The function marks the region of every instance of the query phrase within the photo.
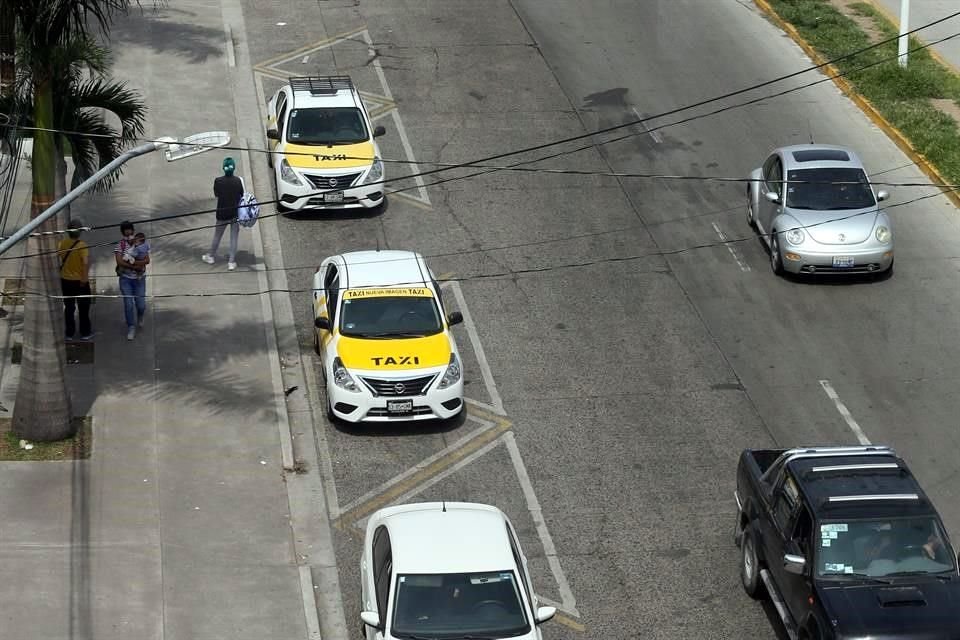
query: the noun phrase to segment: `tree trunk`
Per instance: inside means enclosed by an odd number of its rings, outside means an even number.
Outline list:
[[[29,237],[27,250],[27,273],[25,291],[21,375],[13,415],[13,429],[16,435],[29,441],[46,442],[65,439],[75,435],[71,412],[71,404],[66,381],[66,360],[62,301],[47,296],[60,294],[59,263],[55,252],[57,241],[53,234]],[[34,124],[42,130],[35,130],[32,163],[33,194],[31,216],[35,218],[53,204],[56,176],[56,150],[53,133],[41,129],[53,127],[53,109],[51,76],[48,69],[34,69]],[[56,228],[56,220],[49,220],[36,231],[48,231]]]

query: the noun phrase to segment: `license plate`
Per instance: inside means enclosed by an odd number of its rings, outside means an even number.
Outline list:
[[[413,409],[413,400],[403,400],[401,401],[387,401],[387,409],[388,413],[399,414],[411,413]]]
[[[854,267],[854,258],[850,256],[834,256],[833,259],[833,267],[843,268]]]
[[[343,192],[328,192],[330,193],[323,194],[324,202],[329,203],[338,203],[343,202]]]

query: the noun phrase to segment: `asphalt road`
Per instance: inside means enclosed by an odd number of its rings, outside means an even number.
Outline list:
[[[906,457],[941,510],[954,537],[960,539],[960,505],[948,498],[957,489],[957,340],[956,249],[960,237],[955,210],[941,197],[891,209],[897,235],[897,274],[886,282],[790,281],[773,277],[758,239],[721,246],[719,238],[748,238],[742,184],[501,172],[393,195],[381,215],[282,219],[280,230],[290,287],[308,288],[314,265],[331,253],[378,246],[415,249],[428,256],[435,272],[457,278],[484,356],[475,349],[466,326],[456,332],[467,359],[467,397],[489,405],[499,393],[516,449],[498,445],[429,483],[409,484],[410,499],[456,499],[496,503],[515,521],[532,564],[538,593],[565,606],[566,623],[549,623],[547,637],[743,638],[777,634],[761,607],[744,597],[737,579],[738,554],[732,543],[734,470],[741,448],[855,442],[854,425],[874,443],[892,444]],[[382,145],[387,158],[455,162],[545,142],[684,105],[808,67],[798,48],[745,1],[705,0],[470,2],[466,1],[265,3],[246,1],[243,5],[251,58],[256,64],[299,49],[275,68],[305,73],[349,73],[364,92],[391,97],[397,106],[380,121],[389,131]],[[774,146],[810,140],[852,145],[870,169],[891,180],[920,177],[918,169],[828,82],[799,92],[663,129],[540,163],[542,167],[665,173],[692,176],[746,176]],[[318,423],[337,494],[335,540],[348,630],[358,625],[359,512],[396,477],[483,428],[475,416],[444,428],[349,429]],[[309,357],[311,316],[307,293],[293,298],[304,356]],[[534,491],[562,571],[560,580],[529,508]],[[738,98],[745,100],[822,77],[812,75]],[[893,205],[932,190],[891,188]],[[682,114],[691,115],[738,102],[735,98]],[[347,40],[298,49],[348,33]],[[391,177],[412,170],[390,163]],[[650,128],[674,122],[676,116],[647,123]],[[487,361],[496,391],[481,374]],[[265,92],[277,82],[261,73]]]

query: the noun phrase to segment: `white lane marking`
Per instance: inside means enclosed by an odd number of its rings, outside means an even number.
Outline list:
[[[415,161],[414,154],[406,132],[399,115],[399,110],[394,109],[392,115],[401,143],[408,158]],[[384,92],[384,96],[390,101],[395,102],[378,57],[374,58],[371,63],[375,70]],[[408,165],[409,172],[415,175],[414,179],[418,187],[418,191],[421,198],[426,204],[431,205],[423,179],[419,174],[418,164]],[[370,50],[374,48],[374,42],[368,30],[363,30],[362,35]]]
[[[486,357],[470,312],[466,304],[459,282],[451,281],[446,283],[453,291],[464,319],[463,323],[469,335],[484,381],[488,394],[494,406],[494,412],[504,416],[506,415],[501,398],[495,384],[492,372]]]
[[[310,56],[308,54],[301,59],[301,64],[306,64],[308,61]]]
[[[662,138],[659,132],[655,130],[651,132],[644,122],[640,122],[644,129],[657,144],[662,143]],[[636,115],[638,119],[643,120],[644,118],[638,111],[635,107],[632,107],[632,112]]]
[[[508,450],[520,484],[527,502],[527,506],[537,530],[549,565],[557,583],[562,602],[562,608],[576,617],[581,617],[576,608],[576,601],[559,561],[553,541],[542,515],[542,511],[523,461],[513,431],[506,431],[502,437]]]
[[[728,250],[742,271],[745,272],[751,271],[751,267],[741,259],[738,253],[731,244],[728,244],[728,238],[720,228],[716,222],[713,222],[712,225],[717,234]]]
[[[307,627],[309,640],[321,640],[321,633],[315,597],[314,586],[311,570],[309,566],[299,565],[300,583]]]
[[[226,46],[225,49],[228,65],[230,67],[235,67],[236,63],[235,58],[234,45],[231,26],[225,22],[224,25]]]
[[[438,452],[423,460],[419,463],[380,485],[348,504],[339,509],[341,514],[349,512],[384,493],[393,486],[429,466],[436,461],[463,447],[469,442],[495,426],[495,423],[469,414],[468,419],[474,420],[480,423],[482,427],[467,434],[462,438]]]
[[[857,438],[861,445],[870,445],[871,443],[848,409],[840,399],[837,393],[828,380],[818,380],[826,394],[834,403],[838,411]]]

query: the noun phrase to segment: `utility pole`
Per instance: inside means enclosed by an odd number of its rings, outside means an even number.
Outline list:
[[[899,32],[900,36],[898,42],[898,63],[902,68],[906,68],[908,63],[908,44],[909,38],[906,34],[909,30],[909,12],[910,0],[901,0]]]

